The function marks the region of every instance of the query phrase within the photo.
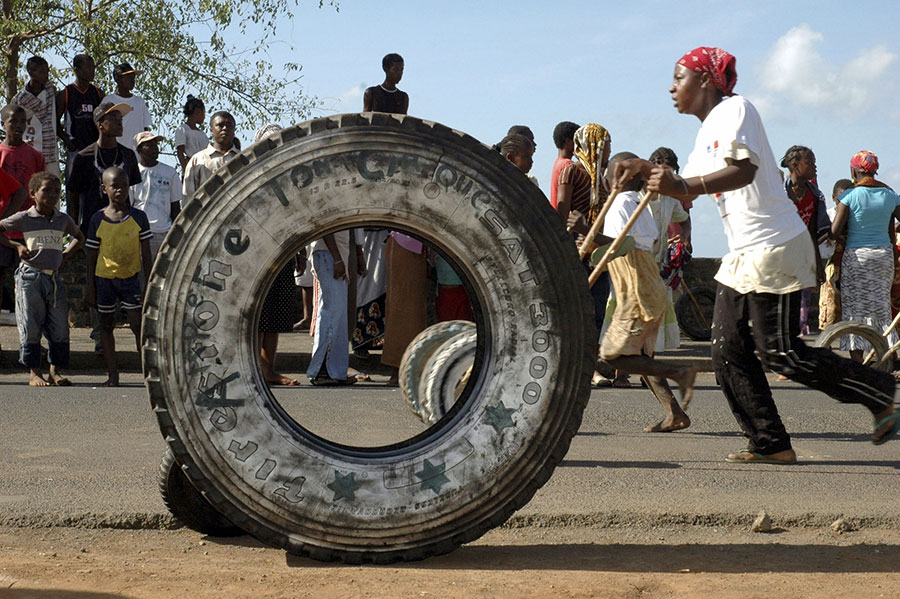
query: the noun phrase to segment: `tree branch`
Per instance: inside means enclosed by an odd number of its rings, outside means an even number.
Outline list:
[[[19,34],[22,41],[26,41],[32,39],[52,34],[76,22],[81,18],[76,13],[75,15],[62,21],[54,26],[39,30],[30,31]],[[94,10],[101,10],[119,2],[123,0],[103,0]],[[3,0],[6,2],[11,0]]]

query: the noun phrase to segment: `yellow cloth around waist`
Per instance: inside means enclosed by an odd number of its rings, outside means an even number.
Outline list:
[[[659,267],[649,250],[635,249],[625,255],[610,261],[608,269],[615,292],[617,305],[616,311],[630,318],[638,318],[645,321],[653,321],[661,318],[665,312],[667,305],[666,287],[659,274]]]

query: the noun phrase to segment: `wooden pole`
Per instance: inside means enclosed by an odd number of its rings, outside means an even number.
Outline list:
[[[613,241],[606,253],[595,266],[589,278],[589,286],[593,286],[607,265],[623,242],[625,238],[651,200],[657,194],[651,193],[647,193],[642,199],[635,211],[626,223],[622,230]],[[613,199],[611,195],[610,200]]]
[[[706,328],[711,328],[710,324],[706,320],[701,308],[695,297],[683,279],[682,278],[681,283],[683,290],[688,296],[696,308],[701,321]]]

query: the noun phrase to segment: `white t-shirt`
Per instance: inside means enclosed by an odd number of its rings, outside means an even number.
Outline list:
[[[334,239],[343,263],[347,266],[349,262],[350,230],[344,230],[333,234]],[[311,243],[309,256],[316,251],[329,251],[323,238]],[[357,246],[362,247],[364,242],[363,234],[361,229],[352,229],[354,235],[354,239]]]
[[[641,200],[640,195],[634,191],[621,192],[615,197],[603,223],[603,235],[614,239],[624,229],[625,225],[637,208]],[[658,236],[657,229],[650,211],[646,208],[640,215],[628,234],[634,238],[636,248],[652,252],[653,245]]]
[[[141,175],[141,183],[131,186],[129,190],[131,201],[133,206],[144,211],[149,221],[151,232],[167,232],[172,225],[171,214],[171,204],[182,201],[181,181],[175,169],[167,164],[159,163],[153,167],[149,167],[139,164],[139,168]]]
[[[185,153],[188,159],[198,152],[204,149],[210,144],[210,140],[204,131],[197,129],[193,129],[186,124],[188,123],[184,123],[175,131],[175,148],[185,145]]]
[[[653,250],[654,258],[661,264],[668,250],[668,228],[671,223],[681,223],[689,219],[689,214],[684,209],[680,201],[669,196],[659,195],[657,200],[651,201],[648,207],[657,229],[657,236]]]
[[[116,94],[109,94],[100,102],[125,103],[132,107],[132,111],[123,116],[123,133],[118,139],[119,143],[133,150],[135,149],[134,144],[134,136],[140,132],[152,128],[152,119],[146,104],[142,97],[134,93],[131,97],[124,98]]]
[[[741,253],[748,250],[782,245],[806,230],[794,204],[787,196],[759,114],[753,105],[741,96],[732,96],[721,101],[704,120],[697,135],[695,145],[682,172],[683,177],[707,175],[727,167],[731,161],[749,159],[757,168],[753,182],[739,189],[713,195],[723,222],[730,253]]]
[[[741,293],[788,293],[815,285],[816,280],[813,244],[795,205],[787,196],[761,120],[754,106],[741,96],[733,96],[723,100],[710,112],[697,135],[695,146],[682,173],[686,177],[705,175],[724,169],[732,161],[749,159],[757,168],[753,182],[739,189],[713,195],[723,223],[730,250],[724,257],[714,280]]]

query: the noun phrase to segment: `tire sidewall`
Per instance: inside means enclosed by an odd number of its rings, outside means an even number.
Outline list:
[[[162,428],[180,459],[198,470],[197,486],[230,520],[267,542],[316,556],[334,556],[333,552],[435,552],[477,536],[504,519],[544,481],[574,432],[587,399],[590,367],[595,351],[587,287],[573,247],[542,194],[517,170],[472,138],[419,119],[350,115],[302,123],[246,150],[215,174],[188,203],[160,251],[149,286],[144,320],[145,376]],[[304,245],[337,229],[373,224],[400,227],[440,246],[470,278],[477,303],[486,307],[479,322],[481,369],[467,408],[438,430],[404,444],[377,451],[358,450],[327,442],[296,426],[272,397],[260,375],[254,334],[264,293],[288,256]]]

